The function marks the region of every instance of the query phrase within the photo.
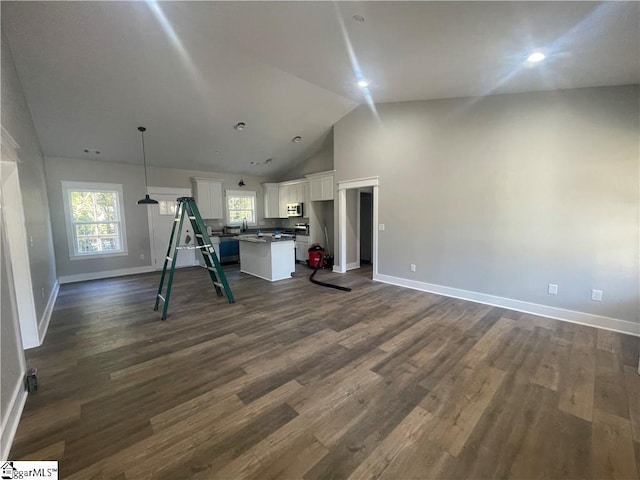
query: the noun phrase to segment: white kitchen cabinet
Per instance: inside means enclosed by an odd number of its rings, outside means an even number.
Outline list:
[[[287,203],[304,203],[308,201],[308,180],[296,180],[278,183],[263,183],[263,187],[265,199],[265,218],[287,218]]]
[[[275,183],[263,183],[264,199],[264,218],[281,218],[280,213],[280,188],[279,184]]]
[[[307,189],[308,181],[304,180],[306,181],[301,181],[294,184],[290,185],[290,202],[303,203],[307,203]]]
[[[310,241],[309,236],[296,235],[295,242],[295,258],[296,262],[301,262],[305,264],[309,257],[308,250],[310,245]]]
[[[222,219],[224,211],[223,204],[223,180],[200,177],[192,177],[193,185],[194,197],[197,203],[198,208],[203,219]]]
[[[333,171],[329,172],[322,172],[317,174],[307,175],[309,182],[309,200],[312,201],[334,200],[334,176]]]
[[[287,203],[289,203],[289,185],[282,185],[282,183],[279,187],[279,218],[288,218],[287,211]]]

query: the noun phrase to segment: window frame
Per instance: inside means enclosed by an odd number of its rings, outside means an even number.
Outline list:
[[[258,216],[257,195],[255,191],[235,190],[231,190],[227,189],[225,192],[225,207],[227,218],[228,225],[242,225],[242,221],[232,221],[230,213],[231,211],[229,203],[229,199],[232,197],[253,197],[253,214],[254,220],[253,222],[247,221],[247,226],[257,226],[258,222]]]
[[[69,181],[61,181],[65,222],[70,260],[79,260],[123,256],[128,256],[126,226],[124,211],[123,190],[121,184]],[[116,251],[106,252],[101,251],[84,253],[78,252],[75,231],[76,222],[73,221],[71,203],[71,192],[103,192],[116,194],[117,210],[116,208],[118,221],[112,222],[94,222],[97,223],[119,223],[120,241],[120,249]]]

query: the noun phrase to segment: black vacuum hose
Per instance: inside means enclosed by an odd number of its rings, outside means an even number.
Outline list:
[[[322,267],[319,266],[315,267],[313,272],[310,276],[309,278],[310,282],[311,282],[318,285],[343,291],[349,292],[353,289],[350,288],[332,284],[327,283],[319,281],[314,279],[314,277],[317,272],[317,271]]]

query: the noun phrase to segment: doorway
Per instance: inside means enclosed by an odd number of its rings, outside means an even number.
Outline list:
[[[338,263],[334,268],[334,272],[344,273],[348,270],[359,267],[360,263],[362,246],[361,241],[362,236],[360,231],[362,226],[361,217],[360,193],[362,189],[371,195],[371,229],[371,251],[372,277],[376,279],[378,266],[378,228],[374,228],[378,223],[378,176],[363,179],[338,182]],[[354,215],[358,219],[354,223]]]
[[[372,265],[373,238],[373,191],[372,187],[359,188],[359,257],[360,265]]]
[[[168,244],[175,218],[176,198],[181,197],[191,197],[191,189],[175,188],[149,187],[148,190],[151,197],[158,201],[158,205],[149,205],[148,210],[151,259],[151,265],[157,270],[162,270],[167,252]],[[195,249],[181,249],[176,260],[176,268],[193,266],[198,264]],[[194,245],[194,236],[190,222],[184,221],[179,245]]]

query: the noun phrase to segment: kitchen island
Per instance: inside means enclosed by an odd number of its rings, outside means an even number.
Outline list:
[[[237,237],[240,241],[240,271],[266,280],[275,281],[290,278],[295,269],[294,238],[290,237],[275,238],[271,236],[245,235],[241,235]]]

